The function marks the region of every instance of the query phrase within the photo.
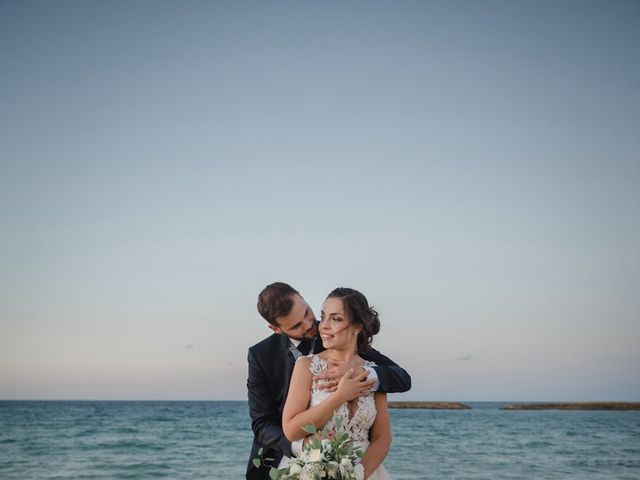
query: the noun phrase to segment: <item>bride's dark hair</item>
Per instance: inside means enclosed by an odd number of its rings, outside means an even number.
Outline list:
[[[380,331],[380,323],[379,316],[376,310],[370,307],[366,297],[360,292],[350,288],[338,287],[328,294],[327,299],[332,298],[341,298],[345,313],[351,323],[359,324],[363,326],[357,337],[357,347],[358,353],[366,353],[371,347],[372,337]]]

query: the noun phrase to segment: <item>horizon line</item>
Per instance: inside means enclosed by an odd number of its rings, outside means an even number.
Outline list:
[[[71,398],[61,399],[52,398],[30,399],[4,399],[0,398],[0,402],[195,402],[244,402],[248,403],[248,399],[149,399],[101,399]],[[390,402],[447,402],[476,403],[602,403],[638,403],[640,400],[615,400],[611,399],[585,400],[449,400],[410,400],[393,400]]]

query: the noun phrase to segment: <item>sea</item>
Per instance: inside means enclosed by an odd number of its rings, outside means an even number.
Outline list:
[[[0,479],[244,479],[252,438],[247,401],[0,401]],[[532,479],[583,479],[640,480],[640,411],[508,411],[500,409],[506,402],[469,402],[471,410],[391,410],[393,441],[384,465],[394,480],[437,479],[476,479],[481,480]]]

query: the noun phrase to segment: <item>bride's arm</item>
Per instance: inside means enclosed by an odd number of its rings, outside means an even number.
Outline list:
[[[308,435],[301,427],[312,424],[319,428],[323,427],[331,418],[335,410],[343,403],[357,396],[361,389],[359,384],[366,376],[366,371],[351,378],[352,370],[348,371],[339,382],[337,390],[327,398],[316,406],[309,408],[312,383],[312,376],[309,368],[311,357],[305,357],[298,361],[294,368],[284,409],[282,421],[284,433],[288,440],[293,441],[298,440]]]
[[[382,463],[387,454],[391,444],[391,434],[390,419],[388,411],[387,398],[386,393],[375,393],[375,403],[377,412],[375,420],[370,430],[370,437],[371,443],[366,451],[363,459],[364,475],[365,479],[369,477]]]

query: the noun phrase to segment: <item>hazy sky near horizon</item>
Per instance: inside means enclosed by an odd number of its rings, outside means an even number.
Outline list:
[[[318,314],[325,295],[337,285],[359,288],[380,311],[383,328],[373,344],[412,373],[413,390],[395,399],[458,400],[640,400],[640,61],[640,5],[636,2],[383,1],[200,2],[1,1],[0,20],[0,399],[246,399],[246,348],[271,333],[254,308],[257,294],[268,282],[285,281],[298,288]]]

